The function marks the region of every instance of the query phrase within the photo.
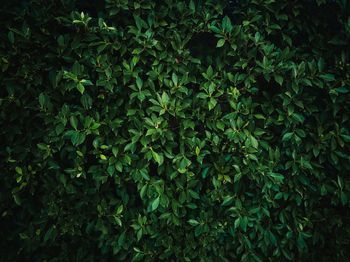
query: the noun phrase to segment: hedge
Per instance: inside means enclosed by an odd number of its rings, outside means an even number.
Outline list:
[[[47,0],[12,0],[0,6],[0,126],[0,239],[1,261],[287,261],[347,261],[350,256],[350,177],[350,1],[303,0],[283,1],[270,0],[232,1],[199,0],[183,1],[115,0],[93,1]]]

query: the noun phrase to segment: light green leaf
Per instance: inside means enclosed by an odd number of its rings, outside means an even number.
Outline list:
[[[225,39],[219,39],[217,43],[216,47],[222,47],[225,43]]]
[[[80,93],[83,94],[85,90],[85,88],[83,84],[79,82],[77,85],[77,88]]]
[[[250,136],[250,140],[253,147],[257,149],[259,144],[257,140],[256,140],[254,136]]]
[[[197,220],[193,219],[190,219],[187,221],[190,225],[195,226],[196,226],[200,224]]]
[[[143,82],[141,78],[138,76],[136,78],[136,83],[139,90],[141,90],[143,86]]]
[[[178,78],[175,72],[174,74],[173,72],[172,76],[172,80],[175,86],[178,86]]]
[[[160,197],[159,196],[153,200],[151,204],[151,211],[153,211],[157,209],[159,205],[160,201]]]
[[[73,114],[70,118],[70,123],[72,127],[76,130],[77,130],[78,122],[78,120]]]
[[[162,164],[164,160],[164,158],[162,154],[159,154],[152,150],[152,155],[154,159],[158,164],[159,166],[162,165]]]

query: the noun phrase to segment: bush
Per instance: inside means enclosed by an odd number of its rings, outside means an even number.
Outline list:
[[[22,0],[3,3],[1,7],[1,40],[0,161],[1,255],[3,261],[232,261],[347,261],[349,256],[350,136],[350,66],[349,62],[350,24],[350,4],[348,0],[330,1],[280,1],[268,0],[238,1],[137,1],[115,0],[95,1]]]

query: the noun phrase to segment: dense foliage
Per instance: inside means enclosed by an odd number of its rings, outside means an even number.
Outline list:
[[[285,261],[346,261],[350,255],[350,211],[349,207],[350,187],[350,2],[346,0],[330,1],[323,0],[284,1],[266,0],[238,1],[116,0],[94,1],[44,0],[13,1],[2,2],[0,23],[0,125],[0,245],[2,261]]]

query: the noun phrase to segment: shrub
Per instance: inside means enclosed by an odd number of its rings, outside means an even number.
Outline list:
[[[107,0],[103,1],[25,0],[4,2],[1,8],[1,39],[0,160],[1,255],[3,261],[209,261],[301,261],[305,260],[346,261],[349,255],[350,133],[349,59],[350,1],[281,1],[267,0],[237,1],[145,1]]]

